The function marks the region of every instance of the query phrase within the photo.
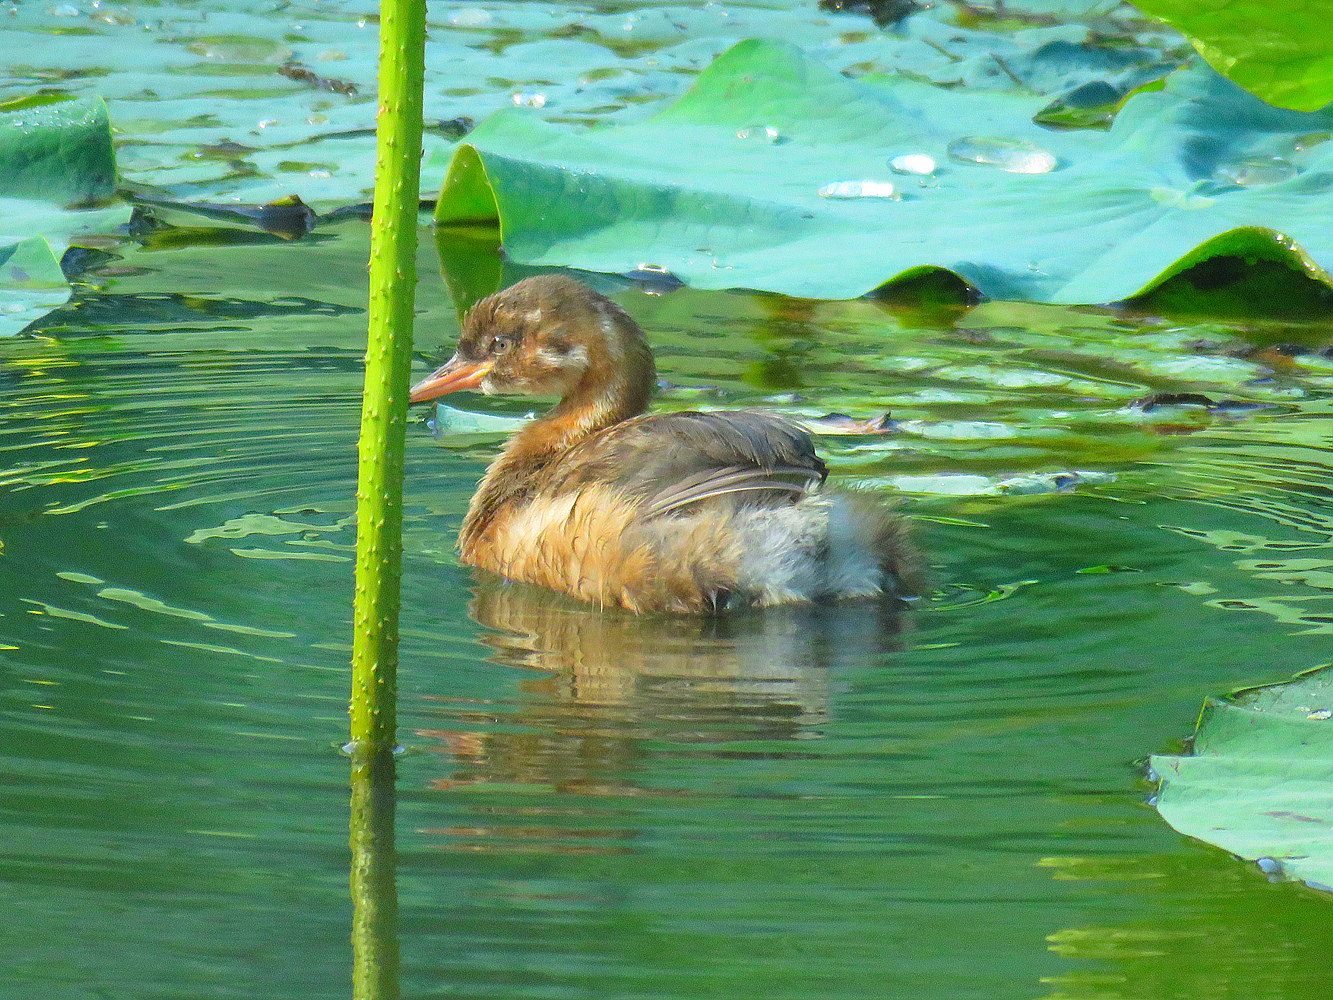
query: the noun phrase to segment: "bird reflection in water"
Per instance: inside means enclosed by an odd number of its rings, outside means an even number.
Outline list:
[[[844,601],[788,605],[717,615],[645,615],[599,609],[551,591],[479,574],[470,607],[492,662],[539,673],[521,682],[517,710],[506,714],[454,702],[444,713],[463,728],[420,730],[417,736],[438,739],[455,764],[433,787],[478,796],[469,803],[482,824],[423,831],[445,837],[453,850],[599,853],[627,851],[636,831],[609,828],[606,821],[625,814],[580,804],[564,796],[657,797],[698,794],[661,783],[660,754],[678,759],[781,759],[814,756],[801,742],[821,738],[823,726],[836,714],[840,675],[880,661],[900,647],[907,606],[897,601]]]

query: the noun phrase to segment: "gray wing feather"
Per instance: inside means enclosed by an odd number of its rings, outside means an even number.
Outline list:
[[[739,502],[777,504],[792,503],[824,481],[828,470],[815,453],[810,437],[802,428],[779,416],[752,411],[704,412],[685,411],[632,418],[583,440],[544,471],[542,490],[556,493],[595,483],[610,485],[639,500],[641,516],[650,518],[668,515],[700,501],[736,495]]]
[[[792,499],[798,498],[817,486],[823,477],[820,473],[812,469],[786,466],[770,469],[733,467],[693,474],[682,481],[670,485],[649,499],[643,510],[644,517],[654,517],[666,515],[690,504],[718,496],[755,491],[773,491],[789,494]]]

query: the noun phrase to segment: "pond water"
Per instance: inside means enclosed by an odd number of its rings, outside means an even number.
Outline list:
[[[476,578],[455,562],[453,537],[475,482],[501,436],[409,426],[397,831],[404,993],[413,997],[1315,998],[1327,995],[1328,898],[1173,833],[1151,808],[1143,758],[1182,745],[1204,696],[1330,660],[1327,566],[1333,562],[1326,427],[1333,373],[1318,329],[1188,324],[1093,310],[988,303],[968,310],[678,291],[656,296],[625,280],[597,278],[645,327],[660,356],[662,407],[761,405],[811,419],[832,411],[897,420],[887,433],[820,438],[837,476],[898,493],[933,567],[933,594],[898,614],[857,604],[720,618],[631,618]],[[73,303],[0,347],[0,640],[4,806],[0,868],[10,912],[1,993],[76,998],[335,997],[349,994],[346,709],[366,226],[349,220],[297,243],[188,239],[119,247],[121,258],[83,276]],[[448,347],[458,329],[428,230],[422,233],[418,371]],[[1129,405],[1149,391],[1255,405]],[[521,416],[526,402],[455,396],[475,412]],[[1098,472],[1060,493],[1040,473]]]

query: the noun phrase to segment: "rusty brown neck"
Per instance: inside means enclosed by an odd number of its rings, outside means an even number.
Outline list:
[[[478,540],[498,511],[507,504],[523,501],[540,470],[586,438],[646,411],[656,375],[651,351],[636,328],[630,334],[619,338],[610,351],[590,350],[592,362],[580,382],[549,411],[520,430],[488,468],[471,503],[460,534],[460,544],[466,557],[469,546]]]

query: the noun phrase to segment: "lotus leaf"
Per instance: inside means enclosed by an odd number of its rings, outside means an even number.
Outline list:
[[[1232,0],[1135,0],[1135,6],[1179,29],[1188,36],[1196,49],[1215,69],[1259,97],[1281,107],[1306,111],[1318,110],[1333,100],[1333,39],[1316,27],[1329,11],[1323,0],[1267,0],[1262,5],[1237,3]]]
[[[70,290],[59,263],[46,240],[39,236],[7,246],[0,246],[0,337],[15,335],[31,323],[66,302],[70,296]]]
[[[1271,252],[1297,274],[1327,282],[1322,268],[1333,261],[1333,143],[1321,142],[1333,129],[1333,114],[1275,110],[1198,63],[1171,75],[1162,89],[1130,97],[1110,130],[1046,131],[1031,120],[1047,101],[1031,95],[953,91],[910,80],[852,80],[786,44],[747,39],[718,58],[677,102],[642,123],[586,130],[550,123],[523,109],[506,109],[486,119],[452,157],[438,204],[436,222],[453,225],[498,221],[508,257],[523,263],[623,272],[649,263],[701,288],[747,287],[812,298],[856,297],[921,266],[949,269],[991,297],[1072,303],[1121,301],[1155,285],[1196,249],[1240,228],[1247,231],[1212,244],[1215,255],[1234,243],[1254,257],[1255,227],[1268,228]],[[937,166],[927,174],[895,174],[888,161],[905,154],[925,155]]]
[[[63,207],[91,205],[107,201],[114,194],[116,173],[106,104],[99,98],[17,106],[16,110],[0,111],[0,336],[11,336],[69,299],[70,291],[56,257],[76,234],[108,230],[128,220],[130,212],[126,205],[70,210]]]
[[[115,203],[103,208],[75,210],[67,210],[40,200],[10,198],[0,198],[0,246],[7,246],[40,234],[46,238],[56,254],[60,254],[70,243],[81,235],[108,232],[128,221],[131,214],[131,208],[123,203]]]
[[[1216,845],[1243,858],[1260,861],[1261,868],[1272,876],[1296,878],[1326,889],[1333,887],[1333,670],[1324,667],[1287,683],[1241,691],[1227,698],[1209,698],[1200,720],[1192,756],[1157,756],[1151,762],[1161,782],[1157,803],[1158,811],[1178,831]]]
[[[106,104],[98,98],[0,112],[0,197],[39,199],[64,205],[83,205],[101,203],[113,196],[115,185],[115,164]]]
[[[1111,88],[1118,95],[1171,69],[1188,46],[1171,30],[1132,16],[1132,8],[1102,0],[1010,0],[1005,18],[971,17],[951,3],[920,11],[884,33],[865,15],[827,13],[810,0],[734,0],[725,4],[546,5],[494,1],[430,6],[424,98],[428,149],[448,149],[466,118],[478,120],[515,102],[550,120],[571,123],[637,121],[681,94],[700,70],[737,41],[754,35],[797,43],[851,76],[897,73],[980,92],[1019,89],[1056,98],[1089,83]],[[373,177],[377,24],[363,8],[344,0],[294,6],[255,0],[194,0],[186,6],[12,4],[0,29],[0,43],[12,56],[0,70],[0,99],[32,100],[35,82],[46,98],[101,96],[109,102],[122,178],[151,187],[158,200],[263,203],[294,193],[320,211],[368,199]],[[444,166],[426,175],[427,189],[439,189]]]

